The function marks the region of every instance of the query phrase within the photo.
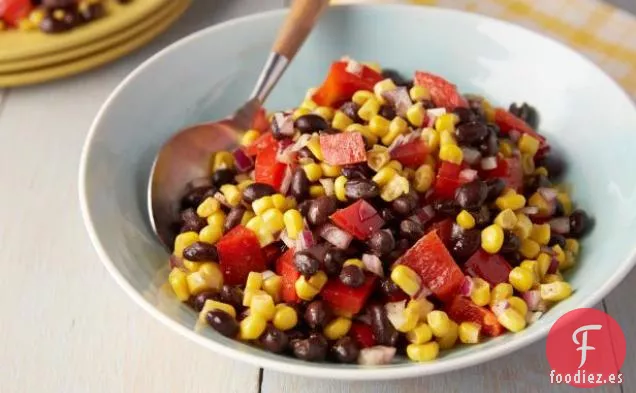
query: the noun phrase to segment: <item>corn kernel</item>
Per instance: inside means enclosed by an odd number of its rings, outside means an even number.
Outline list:
[[[455,125],[458,119],[456,115],[452,113],[446,113],[436,118],[435,123],[435,129],[441,132],[441,131],[445,130],[451,132],[455,132]]]
[[[366,90],[359,90],[354,93],[352,97],[352,101],[359,106],[361,106],[365,104],[369,99],[375,98],[375,96],[373,92]]]
[[[21,19],[20,21],[19,19],[17,26],[20,31],[29,31],[37,29],[37,25],[33,23],[30,19]],[[65,11],[60,10],[56,10],[55,12],[59,11],[63,12]]]
[[[271,208],[260,214],[263,221],[265,228],[271,232],[274,233],[280,232],[285,226],[283,217],[283,213],[279,210],[275,208]]]
[[[440,133],[436,130],[432,128],[423,128],[421,135],[421,139],[425,141],[427,145],[430,152],[434,152],[439,148],[440,144]]]
[[[220,290],[223,282],[222,274],[219,267],[216,263],[204,263],[199,269],[199,271],[191,273],[187,275],[187,281],[189,292],[193,295],[197,295],[202,292],[210,290]]]
[[[484,280],[480,278],[473,278],[473,288],[472,292],[470,296],[472,301],[479,306],[485,306],[489,304],[491,299],[491,295],[490,284]]]
[[[414,101],[422,101],[429,100],[431,99],[431,95],[429,90],[425,87],[421,86],[413,86],[409,91],[410,98]]]
[[[419,167],[415,172],[413,180],[413,186],[417,192],[423,193],[429,190],[433,183],[435,176],[434,170],[430,165],[424,164]]]
[[[371,150],[367,152],[367,163],[370,168],[377,172],[383,167],[390,161],[390,155],[387,148],[383,146],[379,145],[375,145]]]
[[[279,303],[280,299],[282,287],[282,280],[281,276],[274,275],[263,281],[262,285],[262,289],[271,296],[275,303]]]
[[[504,157],[509,158],[513,156],[513,148],[510,142],[509,142],[505,140],[500,140],[499,143],[499,151]]]
[[[482,108],[486,116],[487,122],[491,123],[495,121],[495,109],[486,99],[482,99]]]
[[[320,165],[323,175],[327,177],[333,178],[338,177],[341,173],[341,167],[336,165],[331,165],[325,162],[321,162]]]
[[[537,152],[539,148],[540,144],[539,140],[528,134],[524,132],[521,136],[518,142],[518,148],[522,154],[526,154],[532,157],[534,157]]]
[[[321,106],[316,108],[313,112],[318,115],[320,116],[327,121],[331,121],[333,119],[335,112],[332,108],[324,106]]]
[[[337,177],[334,183],[334,193],[336,197],[338,200],[343,202],[347,201],[346,194],[345,186],[348,179],[344,176],[340,176],[338,177]]]
[[[535,241],[528,238],[521,240],[521,243],[519,249],[520,254],[526,258],[532,259],[537,257],[540,251],[540,244]]]
[[[448,334],[451,327],[451,321],[448,316],[444,311],[436,310],[432,310],[427,316],[427,322],[434,336],[439,337],[443,337]]]
[[[505,283],[498,283],[492,290],[490,298],[490,304],[491,306],[499,301],[504,300],[510,298],[513,294],[513,288],[511,284]]]
[[[223,229],[216,226],[210,225],[206,225],[199,233],[200,241],[211,244],[215,244],[223,235]]]
[[[385,93],[396,89],[397,87],[392,79],[388,78],[378,82],[374,86],[374,91],[375,97],[381,104],[385,104],[386,101],[383,95]]]
[[[547,274],[544,276],[542,284],[548,284],[556,282],[560,282],[564,280],[563,279],[558,273],[556,274]]]
[[[436,342],[429,342],[424,344],[409,344],[406,349],[407,349],[407,355],[409,359],[415,362],[426,362],[434,360],[438,357],[439,351],[439,344]]]
[[[284,331],[289,330],[295,327],[298,321],[297,313],[295,309],[289,306],[282,304],[276,306],[276,312],[272,321],[274,326],[278,329]]]
[[[570,251],[574,256],[578,256],[580,249],[580,245],[578,241],[578,240],[571,238],[567,238],[566,241],[565,249],[566,251]]]
[[[541,245],[547,245],[550,240],[551,232],[550,225],[547,223],[543,224],[534,224],[529,238]]]
[[[421,102],[417,102],[409,107],[406,114],[407,119],[411,125],[418,128],[422,126],[426,117],[426,113],[424,108]]]
[[[323,333],[328,340],[335,340],[339,339],[343,337],[348,333],[352,323],[350,318],[338,317],[329,322],[323,329]]]
[[[332,120],[331,126],[335,129],[342,131],[346,129],[349,125],[353,124],[353,120],[341,111],[336,111]]]
[[[537,175],[541,175],[545,177],[548,177],[549,175],[548,171],[545,167],[541,166],[541,167],[536,168],[534,174]]]
[[[296,199],[292,196],[290,196],[286,198],[286,203],[285,210],[294,209],[298,208],[297,207],[297,204]]]
[[[241,138],[240,144],[243,146],[248,146],[254,143],[260,136],[260,132],[256,130],[252,129],[251,129],[247,131],[246,131]]]
[[[324,160],[324,155],[323,155],[319,140],[319,136],[317,135],[313,135],[308,142],[306,146],[314,156],[317,160],[321,161]],[[312,170],[315,172],[315,169]]]
[[[367,100],[360,108],[358,111],[358,116],[362,119],[366,121],[370,121],[373,117],[378,114],[380,107],[380,102],[374,97]]]
[[[177,297],[181,301],[187,301],[190,296],[189,288],[187,282],[187,277],[186,273],[179,269],[175,267],[170,272],[168,280],[172,289]]]
[[[267,325],[267,321],[262,315],[258,314],[251,314],[240,322],[239,328],[239,338],[242,340],[254,340],[260,337],[265,330]]]
[[[392,168],[396,170],[397,173],[401,173],[403,169],[403,166],[399,161],[395,160],[390,160],[387,166]]]
[[[315,110],[318,106],[311,98],[305,98],[301,104],[300,103],[299,107],[304,108],[311,110]]]
[[[521,331],[526,327],[526,323],[525,316],[521,316],[516,310],[512,308],[508,308],[503,311],[497,318],[500,324],[510,331],[515,333]]]
[[[302,276],[296,280],[295,285],[295,289],[296,293],[300,299],[308,301],[312,300],[320,291],[308,283],[304,276]]]
[[[439,153],[439,157],[441,160],[449,162],[458,165],[462,164],[463,158],[463,153],[461,149],[457,145],[447,144],[446,145],[442,144]]]
[[[365,140],[368,145],[375,145],[378,141],[378,137],[370,131],[369,127],[356,123],[347,126],[344,132],[357,132],[361,134]]]
[[[382,187],[388,184],[393,178],[397,176],[397,171],[390,167],[386,166],[381,169],[376,173],[372,179],[375,183]]]
[[[324,188],[321,184],[317,184],[315,185],[311,185],[309,189],[309,194],[311,198],[318,198],[326,195],[326,192]]]
[[[40,9],[35,9],[29,13],[29,19],[34,25],[35,26],[39,26],[40,24],[46,16],[46,14],[44,10]]]
[[[532,194],[528,200],[528,206],[534,207],[538,208],[540,214],[545,215],[551,215],[551,205],[543,197],[540,193],[536,192]]]
[[[261,273],[257,272],[250,272],[247,277],[245,287],[245,289],[250,289],[257,290],[261,289],[263,282],[263,277]]]
[[[242,193],[246,188],[252,184],[254,184],[254,181],[250,179],[246,179],[239,182],[238,182],[237,186],[238,190]]]
[[[283,219],[287,233],[290,238],[295,240],[304,228],[304,222],[301,214],[298,210],[294,209],[290,209],[283,215]]]
[[[561,281],[557,281],[549,283],[540,285],[540,295],[543,300],[552,301],[560,301],[565,299],[569,297],[572,293],[572,288],[567,282]]]
[[[199,234],[193,231],[188,231],[190,232],[185,232],[180,234],[176,236],[174,244],[174,252],[173,250],[174,255],[180,258],[184,257],[183,256],[183,250],[189,246],[199,241]]]
[[[369,122],[368,126],[370,131],[374,134],[379,137],[383,137],[389,133],[389,129],[390,121],[383,117],[379,115],[374,115]]]
[[[259,314],[268,321],[272,320],[274,316],[276,311],[274,302],[271,296],[264,292],[253,296],[250,303],[250,309],[251,313],[255,313]]]
[[[494,254],[498,252],[501,248],[503,244],[504,238],[504,234],[503,230],[499,225],[493,224],[483,229],[481,233],[481,247],[490,254]]]
[[[446,130],[443,130],[439,132],[440,140],[440,146],[452,145],[456,147],[457,143],[454,136],[450,131]]]
[[[404,265],[397,265],[392,271],[390,276],[392,281],[406,293],[410,296],[414,296],[421,288],[421,279],[419,275],[414,271],[408,267]]]
[[[248,307],[250,307],[253,297],[259,294],[263,294],[267,293],[259,289],[246,288],[243,293],[243,298],[242,302],[243,306]]]
[[[555,256],[555,257],[559,263],[559,268],[564,262],[565,264],[565,253],[561,247],[559,247],[561,246],[557,244],[553,246],[552,249],[556,255]]]
[[[523,195],[515,193],[509,193],[509,194],[498,197],[495,202],[497,207],[501,210],[509,209],[514,210],[518,210],[524,207],[526,203],[526,199]]]
[[[287,210],[287,201],[285,196],[281,194],[273,194],[275,195],[271,195],[271,199],[273,207],[283,212]]]
[[[396,199],[402,195],[408,194],[410,190],[410,184],[408,180],[402,176],[396,175],[384,186],[381,188],[380,197],[385,201],[390,202]]]
[[[534,283],[538,282],[540,278],[540,270],[539,265],[537,260],[523,260],[519,266],[519,267],[531,273],[532,281],[532,285],[534,285]]]
[[[343,267],[348,266],[356,266],[360,268],[360,269],[364,269],[365,265],[364,264],[360,259],[354,259],[350,259],[346,260],[343,264]]]
[[[218,310],[225,312],[233,318],[236,318],[236,313],[235,309],[232,305],[214,300],[209,299],[205,301],[203,308],[199,314],[199,318],[200,322],[205,322],[206,314],[211,311]]]
[[[418,321],[425,321],[427,314],[434,310],[434,305],[429,301],[425,298],[421,298],[419,299],[412,299],[408,302],[407,307],[408,309],[412,309],[416,311],[418,316]]]
[[[571,200],[569,196],[566,192],[559,192],[558,194],[557,192],[557,197],[558,203],[559,201],[562,207],[563,207],[564,215],[568,216],[572,213],[573,207]]]
[[[415,328],[409,331],[406,336],[409,342],[416,344],[423,344],[429,342],[432,338],[433,334],[431,329],[426,323],[422,322],[422,323],[418,324]]]
[[[517,218],[514,212],[510,209],[505,209],[498,214],[495,219],[494,223],[507,230],[513,230],[517,222]]]
[[[234,166],[234,158],[232,154],[226,151],[219,151],[214,156],[214,161],[213,168],[215,172],[222,169],[232,169]]]
[[[304,108],[300,107],[293,111],[292,115],[292,119],[295,120],[302,116],[306,115],[311,113],[311,110],[306,108]]]
[[[402,118],[397,116],[389,123],[389,130],[387,134],[382,137],[382,143],[387,146],[394,142],[394,141],[399,135],[403,134],[408,131],[408,125],[406,121]]]
[[[462,228],[467,230],[472,229],[475,225],[476,223],[474,218],[468,211],[464,210],[462,210],[456,217],[456,221],[458,225]]]
[[[510,283],[517,291],[521,292],[525,292],[532,288],[534,281],[532,272],[527,270],[520,267],[515,267],[510,271],[508,279]]]
[[[437,342],[440,349],[448,349],[452,348],[456,344],[458,337],[458,324],[454,321],[450,320],[450,326],[448,331],[446,335],[437,338]]]
[[[526,154],[522,154],[521,157],[521,161],[520,159],[523,174],[527,176],[533,174],[535,170],[535,168],[534,157]]]
[[[318,272],[311,276],[307,282],[310,285],[317,289],[319,292],[322,288],[326,283],[328,279],[327,275],[322,271],[318,271]]]
[[[184,259],[183,260],[183,266],[190,272],[197,272],[200,268],[201,267],[201,263],[199,262],[195,262]]]
[[[551,264],[552,259],[551,255],[542,252],[538,255],[537,259],[538,273],[539,278],[541,279],[544,277],[548,270]]]
[[[480,325],[472,322],[463,322],[459,325],[458,332],[459,338],[462,343],[469,344],[474,344],[479,343],[479,338],[481,327]]]
[[[267,210],[275,207],[271,196],[264,196],[252,202],[252,208],[254,212],[258,215],[264,214],[263,213]]]
[[[224,197],[226,201],[230,206],[235,207],[239,205],[242,199],[242,195],[237,186],[229,184],[225,184],[220,187],[220,190]]]
[[[517,311],[521,316],[525,316],[526,315],[528,311],[528,307],[525,301],[519,297],[515,296],[513,296],[507,299],[509,304],[511,308]]]
[[[225,223],[226,215],[223,211],[224,210],[219,210],[211,214],[207,219],[208,225],[214,226],[219,228],[222,232]]]
[[[531,220],[525,214],[521,213],[516,213],[517,222],[513,231],[515,235],[517,235],[521,240],[526,239],[530,236],[532,230],[533,224]]]
[[[271,231],[270,231],[263,225],[259,231],[255,233],[259,241],[259,244],[263,247],[264,247],[275,241],[274,237]]]
[[[262,218],[258,216],[254,216],[245,224],[246,228],[251,230],[255,233],[259,232],[263,226],[263,222]]]

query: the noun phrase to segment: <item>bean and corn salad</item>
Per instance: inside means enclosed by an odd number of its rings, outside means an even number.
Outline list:
[[[0,0],[0,30],[17,29],[21,31],[40,31],[47,34],[53,34],[65,32],[84,24],[106,16],[106,9],[105,4],[108,0]],[[124,4],[129,3],[133,0],[116,0],[117,3]]]
[[[176,296],[199,312],[199,321],[222,334],[268,350],[305,360],[377,365],[391,362],[397,353],[419,363],[436,359],[441,351],[461,344],[470,345],[508,332],[518,333],[574,291],[561,273],[573,266],[580,251],[579,239],[589,229],[591,221],[583,210],[575,209],[566,187],[559,182],[564,166],[537,130],[539,119],[536,109],[527,104],[496,108],[484,96],[460,95],[453,84],[429,72],[416,72],[412,82],[378,66],[345,59],[333,63],[323,86],[310,90],[298,108],[259,116],[253,128],[244,133],[237,150],[217,152],[211,159],[211,178],[194,181],[181,201],[181,220],[174,243],[169,282]]]

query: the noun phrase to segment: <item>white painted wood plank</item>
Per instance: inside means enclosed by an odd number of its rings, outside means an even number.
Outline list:
[[[93,117],[108,94],[131,69],[164,46],[195,30],[226,19],[283,5],[281,0],[254,1],[246,0],[197,1],[180,22],[145,48],[115,63],[79,76],[39,86],[11,90],[0,115],[0,183],[3,191],[0,195],[0,258],[3,268],[0,277],[0,309],[4,318],[0,324],[0,391],[9,393],[36,392],[48,393],[177,392],[238,392],[253,393],[259,391],[259,369],[221,357],[182,338],[150,317],[122,292],[101,265],[86,236],[78,208],[77,179],[80,150]]]

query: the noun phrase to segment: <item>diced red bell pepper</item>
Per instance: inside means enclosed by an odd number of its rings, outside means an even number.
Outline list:
[[[497,159],[497,168],[486,171],[481,170],[480,176],[485,179],[500,178],[505,181],[507,186],[520,192],[523,187],[523,170],[521,164],[520,159],[516,157],[506,158],[499,157]]]
[[[438,172],[438,176],[446,177],[450,178],[455,179],[459,178],[459,174],[462,170],[462,166],[452,163],[446,161],[442,161],[439,168]]]
[[[300,273],[296,269],[293,262],[295,252],[294,249],[289,249],[278,258],[275,269],[277,274],[281,276],[282,284],[281,296],[284,302],[289,303],[296,303],[300,300],[296,294],[295,285],[296,280],[300,277]]]
[[[362,199],[342,209],[340,209],[330,216],[331,220],[339,227],[360,240],[365,240],[375,231],[381,228],[385,222],[374,208],[369,203]]]
[[[546,138],[537,133],[534,129],[523,120],[507,110],[503,108],[495,108],[495,122],[501,130],[502,134],[508,134],[511,130],[515,130],[522,134],[527,134],[535,138],[540,141],[539,151],[546,154],[549,149],[549,146],[546,140]]]
[[[254,142],[243,150],[250,156],[256,156],[259,152],[265,148],[271,145],[277,145],[277,141],[274,138],[272,132],[265,132]]]
[[[454,221],[452,218],[447,218],[434,222],[427,228],[426,232],[437,231],[437,235],[447,248],[450,246]]]
[[[459,93],[456,86],[443,78],[428,72],[416,71],[414,81],[416,85],[426,87],[429,91],[434,104],[438,107],[443,107],[449,110],[452,110],[458,107],[468,107],[468,103],[464,97]]]
[[[268,266],[272,266],[278,259],[283,253],[281,249],[280,242],[276,242],[268,245],[262,248],[262,252],[267,265]]]
[[[487,309],[476,305],[470,299],[460,296],[456,296],[451,303],[446,306],[445,310],[451,319],[456,322],[472,322],[481,325],[483,333],[489,336],[497,336],[504,333],[504,327],[498,322],[494,313]]]
[[[268,145],[258,152],[255,163],[255,181],[261,183],[269,184],[276,189],[279,190],[285,176],[285,172],[287,168],[286,164],[277,161],[278,143],[273,143]]]
[[[268,131],[270,127],[270,123],[267,118],[266,112],[264,108],[260,108],[257,113],[254,119],[253,123],[252,128],[259,131],[263,133]]]
[[[500,283],[508,282],[509,273],[512,269],[508,262],[500,254],[490,254],[480,248],[479,250],[470,257],[464,266],[466,272],[473,277],[479,277],[483,279],[493,286]]]
[[[391,157],[404,165],[405,167],[416,168],[423,164],[428,154],[428,149],[425,142],[420,139],[418,139],[411,142],[396,147],[391,153]]]
[[[411,268],[420,276],[423,284],[431,290],[436,297],[443,301],[449,301],[454,297],[464,281],[464,276],[461,270],[454,260],[435,230],[428,233],[419,240],[401,257],[397,260],[396,264],[402,264]]]
[[[374,85],[382,79],[382,75],[368,67],[363,66],[359,75],[351,73],[346,70],[348,61],[339,61],[332,63],[328,76],[321,86],[314,94],[312,98],[315,103],[322,106],[336,107],[350,99],[357,90],[373,90]]]
[[[321,291],[321,295],[323,299],[328,305],[334,309],[338,309],[353,314],[357,314],[363,307],[373,291],[375,287],[376,280],[376,276],[372,274],[367,274],[365,283],[361,286],[356,288],[345,285],[337,277],[329,279]]]
[[[373,334],[372,328],[368,325],[360,322],[352,322],[349,332],[349,336],[362,348],[367,348],[375,346],[377,342]]]
[[[0,20],[3,20],[9,24],[15,26],[17,26],[20,20],[27,18],[29,14],[33,8],[33,6],[30,0],[0,0]]]
[[[435,183],[434,190],[434,197],[440,199],[453,199],[456,191],[462,183],[457,179],[446,177],[438,176]]]
[[[366,149],[364,140],[361,134],[357,132],[347,132],[320,136],[320,145],[324,157],[324,161],[331,165],[346,165],[364,162],[367,160]]]
[[[223,274],[225,283],[231,285],[244,284],[249,273],[253,271],[258,272],[264,271],[267,267],[263,256],[258,238],[251,230],[239,225],[231,230],[222,237],[216,245],[219,257],[220,267]]]

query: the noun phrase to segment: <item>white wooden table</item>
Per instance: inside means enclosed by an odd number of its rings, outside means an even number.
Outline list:
[[[201,0],[196,2],[180,22],[145,48],[115,63],[77,77],[33,87],[0,91],[0,267],[0,392],[76,393],[149,392],[183,393],[214,392],[226,393],[287,392],[449,392],[568,392],[576,389],[549,384],[544,341],[499,360],[454,373],[426,378],[389,382],[348,383],[295,377],[259,369],[212,353],[175,334],[145,313],[121,291],[102,266],[85,233],[78,206],[77,183],[80,150],[91,121],[106,97],[128,72],[159,49],[198,29],[237,16],[283,6],[284,0]],[[636,271],[600,305],[614,316],[624,328],[628,344],[628,357],[623,369],[625,384],[596,390],[606,392],[636,392],[636,301],[636,275]],[[636,10],[634,0],[614,0]]]

